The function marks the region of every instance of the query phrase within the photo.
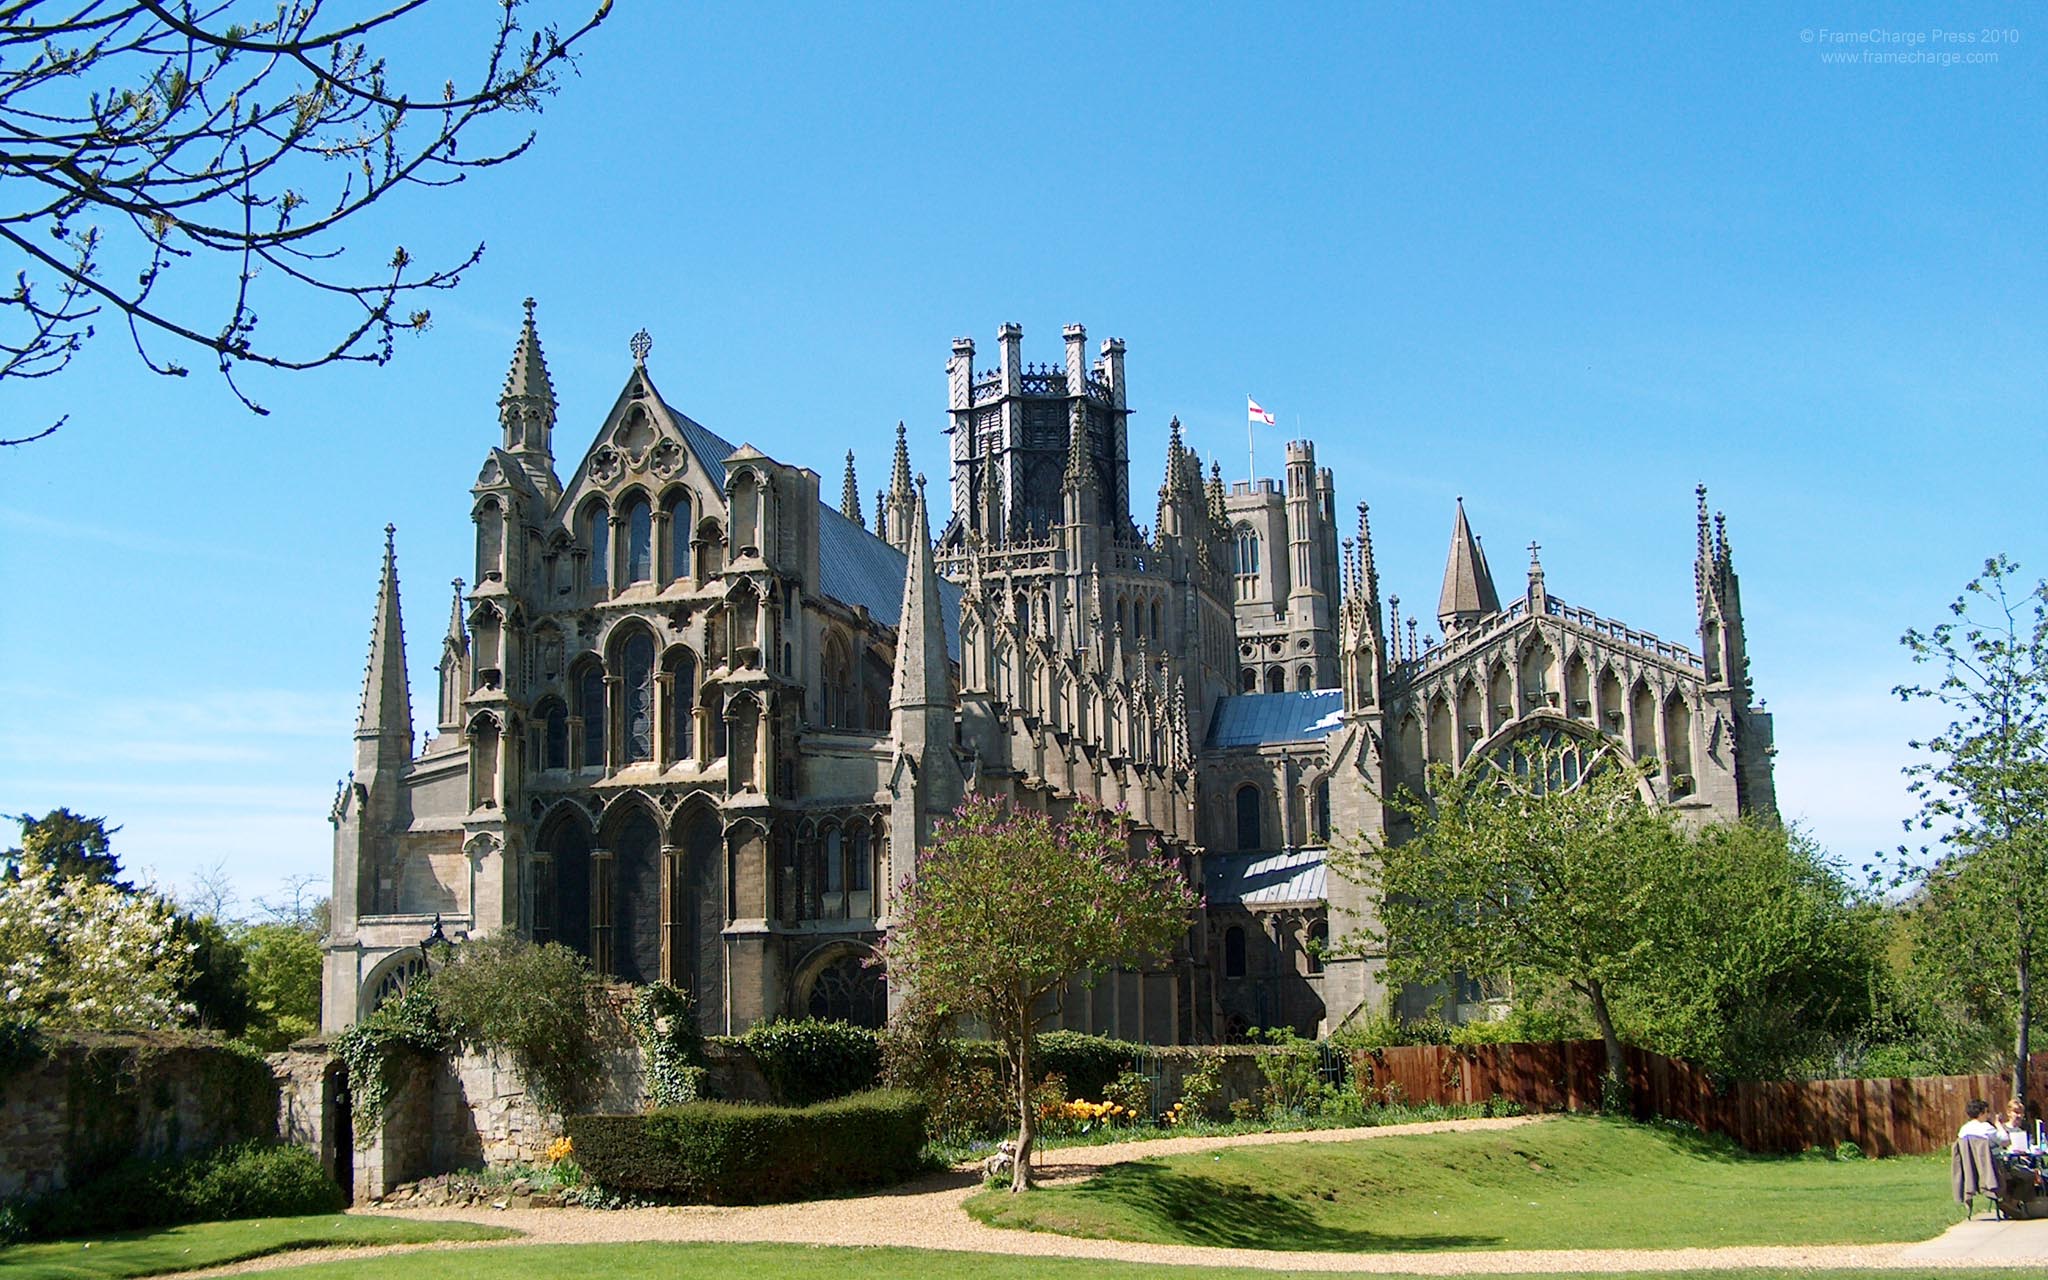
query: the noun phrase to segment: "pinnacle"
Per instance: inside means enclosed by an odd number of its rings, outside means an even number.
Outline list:
[[[526,397],[553,407],[555,399],[534,319],[534,299],[524,300],[525,316],[500,401]]]
[[[904,422],[899,420],[896,429],[896,438],[890,492],[892,496],[906,496],[910,492],[911,474],[907,441],[907,430]]]
[[[855,468],[855,453],[850,448],[846,455],[845,467],[840,508],[841,514],[865,528],[865,521],[861,508]]]

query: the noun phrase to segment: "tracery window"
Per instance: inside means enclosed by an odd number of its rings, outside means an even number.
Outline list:
[[[694,756],[697,665],[695,655],[685,647],[671,650],[664,662],[670,679],[668,715],[670,720],[666,737],[668,761],[689,760]]]
[[[643,631],[635,634],[627,640],[621,653],[621,666],[623,701],[624,757],[628,762],[653,759],[653,719],[656,708],[654,682],[654,644],[651,636]]]
[[[814,981],[807,1005],[807,1013],[814,1018],[848,1022],[858,1026],[878,1028],[885,1024],[887,1009],[886,984],[880,969],[865,964],[856,956],[848,955],[823,970]]]

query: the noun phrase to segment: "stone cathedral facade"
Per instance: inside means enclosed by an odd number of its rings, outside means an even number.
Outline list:
[[[939,522],[898,425],[890,475],[868,518],[849,452],[838,503],[823,501],[819,472],[722,437],[665,401],[654,383],[643,333],[615,401],[566,475],[555,458],[556,403],[530,304],[498,403],[499,434],[470,489],[476,549],[472,580],[454,582],[431,733],[420,747],[407,678],[394,531],[387,528],[351,772],[336,796],[332,930],[325,943],[324,1026],[346,1027],[421,970],[425,938],[511,931],[578,949],[605,975],[689,987],[707,1031],[736,1032],[762,1019],[819,1015],[879,1024],[890,1002],[886,973],[869,961],[889,927],[889,888],[913,873],[916,850],[970,790],[1057,811],[1083,800],[1125,810],[1137,841],[1171,850],[1206,894],[1202,917],[1161,971],[1103,974],[1064,993],[1057,1024],[1154,1042],[1210,1041],[1277,1024],[1314,1034],[1392,999],[1373,957],[1323,960],[1322,945],[1369,916],[1370,904],[1323,866],[1332,831],[1387,832],[1379,795],[1420,782],[1426,763],[1490,759],[1522,735],[1566,736],[1658,760],[1657,797],[1706,820],[1773,810],[1771,724],[1751,698],[1737,580],[1725,528],[1699,497],[1695,591],[1700,649],[1668,642],[1552,596],[1533,551],[1525,591],[1504,603],[1460,502],[1432,640],[1381,591],[1365,506],[1341,535],[1331,474],[1306,440],[1289,444],[1282,478],[1226,485],[1172,426],[1151,526],[1133,520],[1124,343],[1066,327],[1063,360],[1026,364],[1020,328],[1002,326],[991,365],[963,337],[948,361],[949,513]]]

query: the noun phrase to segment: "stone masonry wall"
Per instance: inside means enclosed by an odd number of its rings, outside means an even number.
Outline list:
[[[42,1055],[0,1078],[0,1202],[38,1196],[78,1183],[127,1158],[185,1155],[222,1144],[270,1137],[275,1132],[279,1091],[263,1063],[205,1037],[180,1032],[51,1034]]]

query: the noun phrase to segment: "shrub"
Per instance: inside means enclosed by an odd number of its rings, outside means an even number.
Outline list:
[[[1070,1096],[1078,1098],[1104,1097],[1121,1074],[1132,1069],[1144,1047],[1134,1043],[1060,1029],[1040,1035],[1034,1057],[1037,1066],[1046,1074],[1058,1073],[1065,1078]]]
[[[22,1212],[29,1234],[39,1237],[67,1237],[170,1226],[191,1222],[327,1213],[343,1209],[347,1199],[312,1153],[297,1147],[248,1142],[183,1159],[127,1160],[89,1181],[30,1203]]]
[[[883,1062],[880,1037],[875,1031],[844,1022],[809,1019],[756,1024],[738,1039],[754,1055],[777,1102],[787,1106],[803,1106],[874,1089],[880,1081]]]
[[[1268,1118],[1316,1115],[1335,1098],[1336,1090],[1322,1079],[1320,1044],[1315,1041],[1303,1039],[1287,1028],[1274,1028],[1262,1032],[1254,1028],[1250,1037],[1270,1044],[1273,1048],[1256,1059],[1266,1083],[1259,1099]]]
[[[559,1117],[581,1107],[600,1068],[592,1008],[597,984],[584,958],[560,943],[535,944],[508,934],[499,934],[456,948],[452,961],[434,976],[432,990],[436,1008],[450,1032],[474,1047],[501,1052],[510,1058],[536,1107]]]
[[[701,1102],[636,1116],[575,1116],[566,1125],[583,1170],[605,1188],[667,1199],[732,1204],[787,1200],[898,1181],[919,1171],[925,1139],[925,1108],[915,1096],[901,1091],[877,1091],[806,1107],[768,1107]]]
[[[1224,1089],[1222,1077],[1222,1060],[1219,1055],[1205,1054],[1182,1075],[1180,1096],[1176,1104],[1181,1120],[1197,1117],[1214,1119],[1220,1111]]]

